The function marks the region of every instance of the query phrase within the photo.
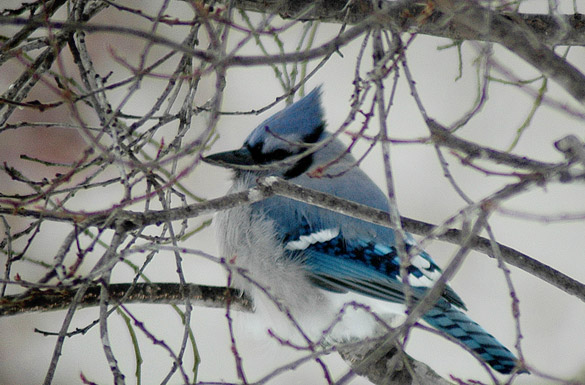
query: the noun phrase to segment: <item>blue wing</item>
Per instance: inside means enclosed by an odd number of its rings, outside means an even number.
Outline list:
[[[311,280],[323,288],[339,292],[353,291],[391,302],[404,303],[404,289],[400,271],[400,261],[395,248],[394,230],[300,202],[276,196],[252,205],[256,209],[274,221],[277,232],[290,252],[291,258],[300,256],[304,259]],[[343,198],[382,210],[387,210],[388,204],[387,197],[361,170],[351,163],[343,171],[344,178],[312,178],[304,174],[290,181],[306,187],[330,193]],[[415,299],[422,297],[441,272],[439,268],[427,253],[422,252],[411,257],[411,265],[408,269],[408,279]],[[449,302],[460,308],[465,308],[463,302],[451,288],[447,287],[442,296]],[[407,239],[407,250],[414,244],[414,239]],[[344,180],[359,181],[359,188],[354,184],[345,183]],[[335,167],[342,167],[341,163]]]
[[[316,229],[303,220],[296,229],[286,235],[283,240],[292,257],[296,254],[301,254],[314,283],[325,289],[338,292],[352,291],[379,299],[399,303],[405,303],[404,287],[400,272],[400,260],[396,248],[374,240],[346,239],[338,228]],[[422,297],[427,289],[431,287],[441,271],[427,253],[422,252],[411,259],[411,264],[407,269],[411,292],[415,299]],[[463,302],[451,288],[447,287],[443,295],[444,299],[458,307],[465,308]],[[407,253],[412,248],[412,244],[406,242]]]
[[[375,298],[397,303],[405,303],[404,287],[400,274],[400,262],[394,243],[394,236],[391,230],[361,221],[358,227],[350,223],[357,220],[297,202],[293,203],[287,199],[274,197],[262,202],[262,211],[276,223],[290,258],[302,258],[310,278],[314,284],[325,290],[340,293],[351,291]],[[508,374],[517,369],[517,358],[495,338],[459,309],[466,309],[462,300],[448,285],[437,304],[423,316],[424,320],[434,327],[458,340],[478,355],[487,363],[501,373]],[[440,274],[440,269],[425,251],[411,257],[411,264],[407,270],[412,295],[415,300],[422,298]],[[350,227],[350,236],[346,236],[343,224]],[[412,248],[411,240],[407,240],[407,252]]]
[[[289,234],[283,239],[292,258],[297,253],[301,253],[313,282],[323,289],[338,292],[352,291],[386,301],[400,303],[405,303],[404,285],[400,276],[400,260],[394,247],[371,241],[345,239],[338,229],[314,230],[307,223],[303,223],[294,234]],[[517,358],[494,337],[459,309],[465,309],[463,302],[453,290],[447,286],[440,301],[423,316],[424,320],[437,329],[455,338],[477,354],[487,363],[499,372],[509,374],[516,368]],[[426,252],[422,252],[413,257],[407,271],[412,294],[415,300],[420,299],[433,284],[435,278],[440,275],[440,269]],[[407,242],[407,253],[413,246]]]
[[[273,221],[277,232],[291,258],[302,258],[309,276],[313,283],[323,289],[340,293],[351,291],[375,298],[397,303],[405,303],[403,280],[400,276],[400,261],[395,248],[394,230],[281,197],[272,197],[251,206]],[[466,309],[462,300],[448,285],[437,304],[422,317],[430,325],[460,341],[496,370],[506,374],[515,370],[517,361],[516,356],[459,309]],[[387,198],[362,171],[355,167],[343,171],[347,180],[359,181],[359,187],[355,184],[343,183],[340,178],[329,179],[326,185],[318,178],[311,178],[304,174],[290,180],[306,187],[334,194],[340,197],[383,210],[387,209]],[[415,300],[422,298],[440,274],[440,269],[426,252],[421,252],[411,257],[411,264],[407,272],[412,294]],[[407,251],[414,243],[413,239],[407,239]]]

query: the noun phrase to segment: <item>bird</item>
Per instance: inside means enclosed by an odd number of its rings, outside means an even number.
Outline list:
[[[326,344],[358,340],[378,335],[387,329],[380,322],[396,323],[406,312],[406,287],[401,274],[396,235],[392,229],[281,196],[272,196],[267,199],[218,212],[214,219],[221,256],[242,268],[244,273],[234,276],[232,285],[251,296],[257,311],[263,312],[276,323],[287,323],[289,329],[305,338]],[[233,174],[230,194],[256,187],[260,177],[279,177],[292,183],[388,212],[389,198],[358,166],[347,145],[327,131],[321,100],[322,91],[320,85],[299,100],[266,119],[251,132],[241,148],[212,154],[203,158],[207,163],[232,169]],[[515,355],[467,315],[465,303],[448,284],[440,299],[421,318],[429,325],[459,341],[495,370],[503,374],[523,372]],[[423,297],[441,275],[442,271],[427,252],[419,250],[413,237],[407,233],[405,243],[407,251],[414,250],[407,271],[410,296],[416,301]]]

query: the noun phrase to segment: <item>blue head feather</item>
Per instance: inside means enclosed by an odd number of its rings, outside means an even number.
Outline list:
[[[290,145],[296,143],[313,143],[319,140],[325,126],[320,98],[321,94],[321,87],[317,87],[303,98],[267,119],[258,126],[253,131],[246,140],[245,145],[249,147],[257,147],[264,154],[268,154],[280,149],[285,149],[289,151],[299,146]]]

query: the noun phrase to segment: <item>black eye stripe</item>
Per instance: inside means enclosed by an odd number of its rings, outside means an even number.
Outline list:
[[[297,154],[283,149],[278,149],[266,154],[262,153],[260,143],[253,146],[246,144],[246,146],[250,152],[255,164],[266,164],[282,160]],[[310,167],[312,163],[312,155],[308,155],[299,160],[283,174],[285,179],[290,179],[300,175]]]
[[[276,149],[267,153],[263,153],[263,142],[259,142],[251,146],[248,142],[245,145],[253,159],[255,164],[268,164],[274,162],[281,161],[287,158],[300,153],[306,149],[302,148],[299,148],[295,151],[290,151],[283,148]],[[282,175],[287,179],[293,178],[302,174],[310,167],[313,161],[312,155],[307,155],[299,160]],[[322,124],[317,127],[309,134],[302,137],[302,143],[314,143],[318,141],[326,125]],[[290,143],[291,147],[294,143]]]
[[[260,164],[264,164],[273,162],[283,160],[295,154],[295,153],[288,151],[284,149],[277,149],[268,153],[263,153],[261,143],[257,143],[255,146],[246,145],[255,163]]]

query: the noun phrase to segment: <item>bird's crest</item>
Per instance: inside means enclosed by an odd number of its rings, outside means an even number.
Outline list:
[[[320,137],[325,127],[320,97],[321,95],[321,87],[317,87],[306,96],[267,119],[254,129],[252,133],[247,137],[245,144],[248,148],[253,148],[263,154],[268,155],[280,150],[284,150],[290,153],[299,148],[298,144],[303,143],[315,143]]]

